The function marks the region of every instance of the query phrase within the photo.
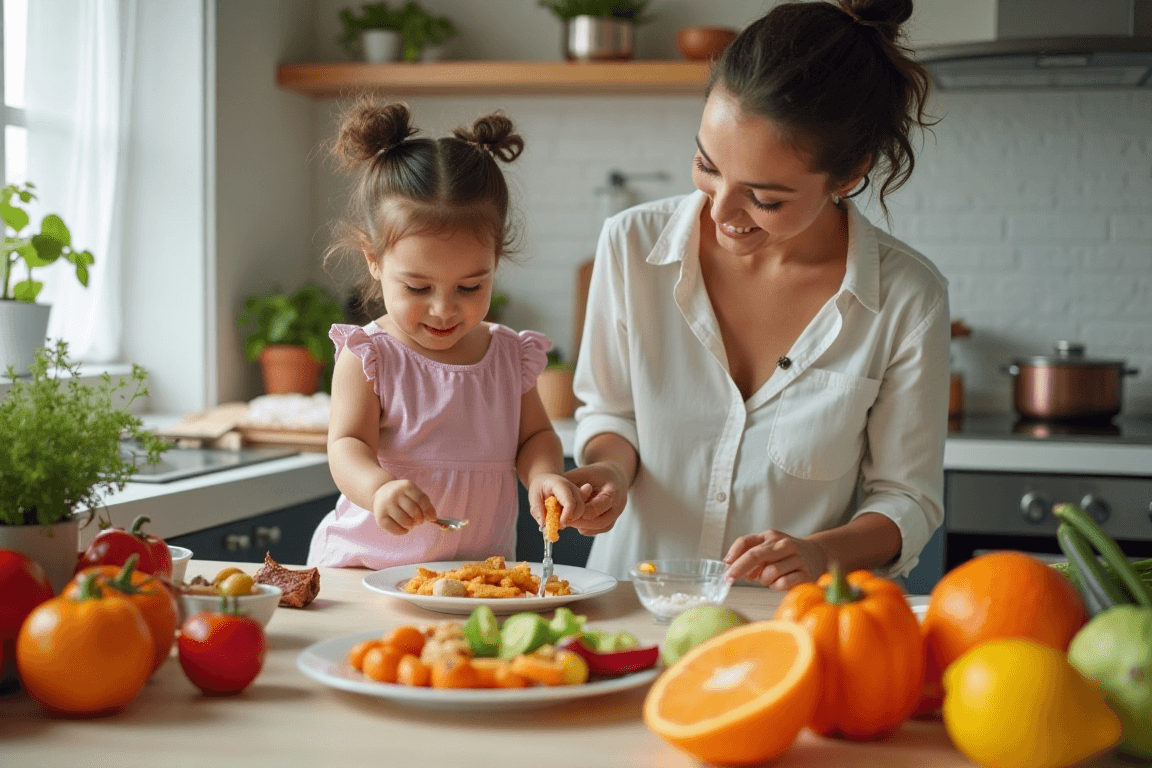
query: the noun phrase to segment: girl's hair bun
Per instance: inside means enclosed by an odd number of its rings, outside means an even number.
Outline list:
[[[503,114],[494,113],[477,119],[470,128],[457,128],[453,133],[458,139],[488,151],[495,157],[505,162],[513,162],[524,150],[524,141],[515,131],[512,121]]]
[[[913,0],[839,0],[839,7],[859,24],[876,29],[888,41],[894,41],[899,36],[900,26],[910,18],[913,12]]]
[[[381,103],[370,97],[363,97],[345,113],[335,147],[335,153],[346,169],[351,169],[363,163],[370,162],[401,144],[418,130],[411,124],[411,112],[405,103]]]

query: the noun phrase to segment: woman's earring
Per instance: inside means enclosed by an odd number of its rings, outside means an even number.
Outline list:
[[[839,205],[841,200],[841,196],[833,194],[832,196],[832,200],[833,204],[838,206]]]

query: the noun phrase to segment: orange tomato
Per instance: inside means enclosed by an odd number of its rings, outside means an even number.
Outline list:
[[[383,637],[383,642],[407,654],[419,656],[424,646],[426,639],[423,633],[417,628],[410,626],[399,626],[392,630]]]
[[[431,668],[430,681],[433,688],[475,688],[480,687],[480,678],[468,659],[462,656],[442,656],[435,661]]]
[[[822,735],[840,735],[854,739],[873,739],[892,734],[913,712],[919,700],[923,681],[924,651],[919,625],[898,584],[861,569],[844,576],[837,571],[822,576],[817,583],[803,583],[789,590],[775,613],[774,619],[798,622],[812,632],[822,669],[822,700],[808,725]]]
[[[983,641],[1012,637],[1023,637],[1066,652],[1073,637],[1089,619],[1082,598],[1068,579],[1038,559],[1019,552],[1003,551],[978,556],[948,571],[933,589],[923,623],[924,640],[940,674],[954,661]]]
[[[401,651],[386,645],[381,645],[370,649],[365,653],[363,661],[363,673],[367,678],[380,682],[397,683],[399,663],[405,654]]]
[[[67,714],[86,715],[119,709],[129,703],[142,688],[152,670],[154,651],[152,635],[144,618],[131,600],[110,590],[103,592],[96,582],[98,574],[91,574],[84,582],[77,597],[60,596],[40,604],[22,625],[16,644],[17,668],[22,685],[31,697],[47,709]]]
[[[178,608],[174,597],[168,588],[152,574],[142,573],[135,570],[137,554],[132,554],[123,566],[98,565],[82,570],[62,591],[63,595],[75,598],[79,596],[83,581],[88,574],[98,573],[98,582],[103,588],[113,590],[128,598],[141,613],[148,625],[152,637],[154,650],[152,672],[159,668],[169,657],[174,642],[179,621]]]
[[[405,654],[399,661],[397,672],[397,683],[405,685],[423,687],[430,685],[430,668],[416,656],[411,654]]]
[[[374,648],[383,647],[384,643],[378,639],[368,639],[358,643],[349,651],[348,658],[349,664],[358,671],[363,672],[364,660],[368,651]]]

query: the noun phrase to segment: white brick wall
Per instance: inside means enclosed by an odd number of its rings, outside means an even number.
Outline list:
[[[966,375],[969,412],[1011,412],[1011,379],[999,369],[1013,358],[1050,353],[1056,339],[1083,341],[1090,356],[1123,359],[1142,373],[1125,381],[1125,413],[1152,413],[1152,92],[1110,92],[999,94],[937,94],[932,111],[943,119],[925,140],[911,181],[890,199],[893,233],[931,257],[950,280],[953,315],[971,324],[974,336],[954,343],[956,367]],[[593,253],[602,218],[597,193],[612,168],[628,173],[665,172],[668,181],[634,183],[642,201],[691,190],[690,164],[702,103],[697,97],[412,98],[417,124],[437,134],[498,106],[513,118],[527,140],[526,154],[510,168],[525,235],[522,262],[502,265],[497,285],[512,297],[505,318],[512,327],[541,329],[566,353],[572,346],[576,268]],[[327,169],[318,167],[319,213],[339,205],[340,188]],[[318,124],[329,132],[331,104],[324,104]],[[872,220],[884,225],[876,205],[864,205]]]

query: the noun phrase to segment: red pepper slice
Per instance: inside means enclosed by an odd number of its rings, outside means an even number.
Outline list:
[[[578,636],[570,636],[560,641],[556,647],[576,653],[586,660],[591,675],[618,675],[629,674],[653,667],[657,663],[659,656],[659,646],[655,645],[651,646],[614,651],[599,652],[591,649]]]

